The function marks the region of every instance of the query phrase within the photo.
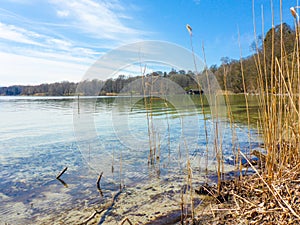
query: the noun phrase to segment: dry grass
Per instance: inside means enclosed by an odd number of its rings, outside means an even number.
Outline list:
[[[276,46],[272,42],[272,52],[271,65],[266,65],[259,57],[265,58],[265,50],[263,54],[257,54],[257,62],[260,68],[266,68],[270,67],[272,71],[259,70],[259,79],[258,83],[260,88],[260,100],[261,108],[260,115],[262,127],[261,127],[263,135],[265,147],[267,151],[266,165],[264,173],[273,180],[281,177],[286,167],[298,165],[300,161],[299,153],[300,141],[300,121],[299,114],[300,100],[299,95],[300,81],[299,40],[299,29],[296,24],[296,35],[293,53],[288,55],[285,51],[283,36],[281,28],[281,35],[280,46]],[[280,48],[280,58],[275,57],[274,54],[275,48]],[[270,75],[270,79],[265,79]]]
[[[300,224],[300,200],[299,196],[300,192],[300,174],[297,166],[297,169],[286,169],[284,175],[279,179],[274,179],[267,182],[270,184],[266,184],[264,179],[257,173],[253,175],[244,177],[239,182],[238,187],[234,181],[229,181],[223,182],[221,191],[223,198],[227,200],[222,203],[215,201],[210,209],[205,213],[212,215],[204,221],[200,218],[197,223],[202,224],[199,222],[210,224]],[[217,192],[216,187],[211,187],[211,192],[215,193]]]
[[[300,39],[299,18],[293,6],[290,11],[295,19],[296,34],[293,54],[287,54],[284,47],[284,40],[282,26],[280,32],[280,45],[275,45],[275,33],[273,28],[272,37],[271,59],[267,61],[266,46],[262,46],[262,50],[258,50],[258,43],[255,57],[258,75],[258,79],[260,111],[260,119],[259,123],[266,152],[266,155],[260,155],[264,159],[260,168],[254,167],[248,157],[241,152],[239,156],[247,159],[255,173],[252,175],[245,176],[235,181],[221,181],[222,185],[206,187],[210,189],[206,194],[211,195],[218,199],[223,199],[221,204],[219,200],[215,202],[208,213],[211,215],[198,220],[198,223],[221,224],[300,224],[300,200],[299,196],[300,192],[300,116],[300,56],[299,47]],[[228,114],[231,122],[233,122],[228,98],[225,96],[228,107]],[[242,72],[244,91],[247,108],[246,88],[244,81],[244,73]],[[280,49],[280,57],[275,57],[275,52],[276,48]],[[248,124],[250,124],[249,113],[247,109]],[[241,68],[243,72],[242,56],[241,58]],[[224,71],[224,76],[226,80],[226,71]],[[282,9],[279,17],[282,18]],[[253,29],[256,37],[256,28]],[[262,24],[264,23],[262,12]],[[282,1],[279,6],[282,7]]]

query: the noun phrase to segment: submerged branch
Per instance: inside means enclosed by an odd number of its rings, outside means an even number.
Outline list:
[[[77,224],[80,225],[85,225],[86,224],[91,220],[98,214],[100,214],[105,210],[107,209],[105,208],[102,209],[98,211],[99,210],[95,210],[95,212],[89,217],[81,223]]]
[[[97,189],[100,190],[101,190],[100,183],[103,173],[104,172],[101,172],[97,180]]]
[[[133,225],[131,221],[126,217],[121,223],[120,225],[124,225],[126,221],[127,222],[129,223],[129,225]]]
[[[67,189],[68,187],[68,186],[65,181],[59,178],[56,179],[61,182]]]
[[[66,167],[57,175],[56,179],[58,179],[67,171],[68,167]]]
[[[100,183],[103,173],[104,172],[101,172],[97,180],[97,188],[100,193],[101,196],[103,196],[102,189],[101,191]]]

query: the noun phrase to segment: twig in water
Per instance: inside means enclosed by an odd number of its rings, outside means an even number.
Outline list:
[[[101,214],[106,208],[102,209],[100,211],[96,210],[95,211],[93,214],[81,223],[77,225],[82,225],[86,224],[91,220],[98,214]]]
[[[103,196],[102,189],[101,191],[100,183],[103,173],[104,172],[101,172],[97,180],[97,188],[101,195],[102,196]]]
[[[59,180],[67,189],[68,187],[68,186],[62,179],[58,178],[56,179]]]
[[[111,201],[109,201],[102,206],[103,208],[100,210],[95,210],[95,211],[92,215],[82,222],[77,225],[84,225],[86,224],[91,220],[98,214],[100,214],[104,212],[106,210],[110,210],[113,205],[114,205],[117,198],[121,193],[123,191],[119,191],[113,198]],[[106,217],[105,212],[104,214],[100,220],[101,221],[97,224],[102,224],[105,220],[105,215]]]
[[[65,172],[68,168],[69,167],[65,167],[58,175],[56,178],[57,179],[59,179]]]
[[[104,224],[106,217],[110,212],[113,208],[114,205],[118,198],[121,193],[122,193],[123,189],[120,190],[120,191],[116,193],[110,202],[106,202],[108,203],[104,206],[106,211],[102,217],[101,218],[98,224],[98,225],[103,224]]]
[[[120,225],[124,225],[125,223],[126,222],[127,222],[131,225],[133,225],[131,221],[126,217],[120,224]]]

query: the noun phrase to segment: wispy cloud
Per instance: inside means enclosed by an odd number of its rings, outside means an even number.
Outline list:
[[[99,55],[99,53],[89,48],[80,47],[68,40],[61,39],[38,33],[22,28],[12,25],[8,25],[0,22],[0,39],[4,40],[0,43],[0,49],[4,52],[13,52],[16,54],[26,55],[45,58],[49,57],[49,52],[52,55],[56,54],[59,56],[72,56],[76,55],[79,59],[80,55],[83,58],[90,58],[90,61],[96,59]],[[53,59],[65,60],[69,57],[50,57]],[[10,43],[12,42],[17,44]],[[6,47],[9,45],[9,48]]]
[[[0,78],[1,82],[0,85],[27,84],[35,84],[49,82],[53,82],[65,80],[74,81],[79,81],[82,77],[89,66],[100,56],[101,52],[96,51],[91,48],[82,47],[71,41],[42,34],[13,25],[2,23],[0,23],[0,57],[1,65]]]
[[[76,1],[72,0],[68,1],[58,0],[53,0],[49,1],[56,7],[56,12],[59,17],[64,17],[64,20],[68,19],[67,22],[78,28],[80,31],[97,38],[100,38],[118,41],[122,41],[125,39],[137,39],[142,33],[141,31],[130,26],[130,20],[132,19],[130,15],[125,14],[124,8],[120,2],[116,1],[100,1],[98,2],[90,0],[78,0]],[[124,22],[127,21],[127,24]]]
[[[68,10],[59,10],[56,12],[58,17],[68,17],[70,13],[69,12]]]
[[[38,33],[31,32],[19,27],[17,27],[13,25],[8,25],[0,22],[0,38],[3,39],[10,41],[18,42],[21,43],[35,45],[41,45],[40,43],[35,41],[34,39],[39,37],[40,35],[36,34]]]
[[[47,10],[48,17],[34,18],[29,14],[23,14],[22,12],[12,11],[4,8],[0,8],[0,15],[3,18],[0,23],[0,61],[6,65],[0,72],[0,85],[7,85],[13,83],[25,83],[31,83],[56,81],[65,80],[80,81],[84,73],[84,69],[86,69],[91,65],[107,50],[122,44],[138,40],[140,36],[145,34],[133,26],[133,18],[129,10],[122,5],[118,0],[107,1],[83,0],[71,0],[67,1],[59,0],[48,0],[42,3]],[[19,4],[23,7],[32,7],[31,3],[25,4],[21,1],[17,0],[11,0],[15,4]]]

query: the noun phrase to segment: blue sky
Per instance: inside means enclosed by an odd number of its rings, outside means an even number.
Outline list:
[[[96,60],[109,51],[125,44],[146,40],[156,40],[170,42],[181,46],[190,49],[190,40],[185,25],[190,24],[193,30],[193,41],[195,52],[202,58],[202,42],[204,44],[207,61],[207,65],[220,64],[220,58],[226,56],[239,60],[240,51],[238,37],[238,28],[240,32],[240,40],[242,53],[244,57],[251,54],[250,45],[254,40],[253,17],[256,25],[258,35],[262,34],[261,21],[261,12],[263,7],[265,32],[272,27],[272,18],[270,0],[254,0],[254,18],[253,13],[252,0],[108,0],[0,0],[0,86],[16,84],[35,84],[67,80],[76,82],[81,80],[87,70]],[[294,21],[290,13],[290,7],[298,5],[298,0],[283,0],[282,11],[283,21],[293,27]],[[280,24],[280,0],[273,0],[275,20],[275,25]]]

